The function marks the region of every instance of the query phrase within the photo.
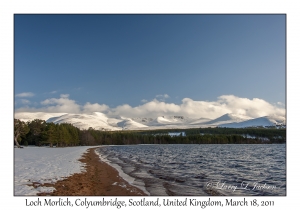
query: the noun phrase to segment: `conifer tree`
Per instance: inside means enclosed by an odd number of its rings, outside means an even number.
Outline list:
[[[25,136],[29,131],[30,130],[26,123],[18,119],[14,119],[14,141],[17,147],[20,148],[20,146],[18,142],[19,140],[20,142],[21,138]]]

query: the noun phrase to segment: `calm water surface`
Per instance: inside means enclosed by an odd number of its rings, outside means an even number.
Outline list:
[[[99,148],[99,152],[103,158],[114,164],[120,166],[123,172],[131,177],[136,178],[134,184],[145,188],[150,195],[202,196],[219,195],[242,196],[286,196],[286,144],[262,145],[192,145],[188,145],[139,145],[117,146],[111,146]]]

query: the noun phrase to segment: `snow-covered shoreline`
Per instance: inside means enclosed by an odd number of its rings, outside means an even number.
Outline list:
[[[132,186],[136,187],[141,190],[147,195],[150,195],[150,193],[146,190],[145,185],[146,184],[138,181],[134,178],[125,173],[122,169],[118,164],[113,163],[106,158],[107,157],[100,153],[99,152],[98,150],[95,150],[95,152],[103,162],[104,162],[110,166],[118,171],[120,177],[121,177]],[[110,146],[114,146],[112,145],[107,145]],[[128,145],[124,145],[122,146],[126,146]],[[120,146],[119,144],[118,146]]]
[[[15,148],[14,151],[14,195],[35,195],[41,192],[50,192],[55,189],[51,187],[39,187],[35,188],[32,186],[27,186],[34,182],[41,183],[52,183],[62,179],[66,177],[70,176],[75,173],[79,173],[84,171],[84,164],[78,160],[82,157],[82,156],[88,149],[94,147],[83,146],[78,147],[67,147],[61,148],[39,147],[24,147],[23,149]]]

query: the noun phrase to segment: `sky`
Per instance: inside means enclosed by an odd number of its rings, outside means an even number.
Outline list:
[[[83,113],[98,111],[113,115],[134,116],[154,116],[167,114],[214,118],[227,113],[232,113],[258,117],[268,115],[285,115],[286,81],[286,15],[201,15],[197,14],[173,15],[136,14],[132,15],[26,15],[14,14],[14,94],[15,112],[28,111]]]
[[[170,96],[166,101],[166,105],[173,103],[178,106],[182,104],[183,97],[189,97],[193,100],[217,104],[220,96],[231,93],[238,99],[245,99],[248,103],[256,97],[273,106],[277,102],[285,100],[283,91],[279,94],[278,90],[284,91],[284,80],[275,81],[273,77],[287,78],[286,90],[287,121],[287,138],[291,140],[286,146],[289,155],[287,171],[288,178],[291,183],[298,183],[298,174],[297,167],[299,156],[299,146],[298,137],[300,109],[299,94],[299,53],[300,45],[299,14],[297,1],[261,1],[257,0],[245,1],[232,0],[228,1],[219,0],[215,1],[171,1],[139,1],[135,0],[123,1],[97,1],[92,0],[87,3],[83,1],[74,1],[71,6],[69,1],[52,0],[52,2],[31,0],[25,2],[19,0],[11,1],[1,1],[0,41],[1,45],[0,52],[1,63],[0,80],[2,105],[1,114],[4,118],[1,125],[5,135],[6,139],[10,139],[13,132],[13,112],[17,112],[21,108],[29,110],[49,110],[51,106],[45,107],[41,102],[52,99],[60,100],[69,94],[68,99],[59,105],[54,103],[52,107],[59,109],[68,102],[75,104],[82,110],[88,102],[96,106],[104,104],[116,108],[123,104],[127,104],[133,108],[140,107],[143,99],[152,102],[156,95],[168,94]],[[201,14],[208,13],[248,13],[287,14],[287,63],[286,76],[284,70],[275,72],[263,77],[260,72],[255,72],[252,79],[249,71],[243,82],[244,84],[226,91],[229,83],[217,86],[216,79],[223,79],[213,74],[209,76],[210,70],[201,76],[208,79],[197,83],[199,87],[195,97],[190,96],[188,92],[182,93],[182,99],[177,87],[175,96],[172,92],[148,90],[139,95],[135,92],[127,96],[126,100],[117,105],[107,100],[121,100],[123,95],[111,95],[105,98],[103,92],[89,99],[84,99],[87,95],[87,91],[79,98],[78,91],[81,87],[83,91],[84,86],[75,85],[79,89],[63,88],[56,81],[65,79],[64,74],[56,75],[55,82],[48,81],[45,73],[46,65],[39,67],[36,58],[33,66],[23,64],[24,69],[17,68],[17,63],[21,64],[17,59],[17,52],[23,49],[24,53],[19,54],[19,59],[30,55],[28,51],[35,49],[38,45],[29,40],[29,34],[23,43],[27,43],[27,47],[17,46],[16,37],[16,21],[15,14],[25,14],[40,13],[104,13],[190,13]],[[2,147],[2,152],[8,159],[2,160],[1,164],[4,168],[3,178],[13,181],[13,164],[9,164],[13,161],[13,151],[6,148],[12,148],[10,141],[3,141],[6,147]],[[2,195],[5,199],[4,206],[13,206],[21,208],[24,206],[24,200],[9,196],[14,194],[10,182],[5,182]],[[298,191],[297,185],[290,185],[288,189],[289,196],[285,199],[278,199],[274,198],[277,206],[286,207],[287,202],[291,205],[298,205],[296,196]],[[255,40],[250,42],[249,46],[258,47],[257,52],[250,54],[254,58],[242,66],[244,67],[250,64],[260,67],[256,62],[252,62],[261,51],[262,45],[255,45]],[[275,58],[270,62],[265,63],[279,67],[275,63],[284,60]],[[263,56],[269,56],[282,51],[270,50]],[[262,36],[250,36],[253,38],[257,37],[264,38],[264,43],[269,43],[272,39],[266,39]],[[235,77],[240,75],[231,72],[226,79]],[[263,68],[263,73],[268,74],[273,68]],[[39,69],[41,73],[32,75],[32,69]],[[32,36],[37,31],[32,28],[27,31]],[[33,58],[42,55],[46,58],[45,53],[35,53]],[[234,65],[242,60],[237,59],[229,64]],[[236,40],[229,42],[221,42],[228,45],[234,44]],[[238,68],[237,72],[241,74],[245,68]],[[255,23],[257,26],[265,22],[260,20]],[[220,33],[206,38],[213,38],[224,33]],[[59,31],[50,31],[52,37]],[[252,30],[247,33],[243,34],[246,39]],[[236,44],[235,48],[228,48],[232,50],[237,49],[240,45]],[[176,87],[184,86],[175,81]],[[136,100],[129,100],[129,97],[136,96]],[[235,57],[242,57],[241,53],[236,53]],[[208,62],[209,56],[200,62]],[[47,65],[55,65],[49,59]],[[278,42],[274,42],[274,47],[278,48]],[[42,37],[35,36],[35,42]],[[244,85],[248,82],[252,82],[251,86]],[[264,24],[260,29],[268,29]],[[269,35],[273,38],[277,31]],[[115,87],[114,84],[109,83],[109,87]],[[44,45],[51,42],[46,39]],[[243,51],[244,48],[239,50],[246,53],[251,51]],[[62,21],[53,24],[58,26]],[[24,38],[27,36],[20,35],[19,38]],[[226,68],[227,71],[234,70],[231,68]],[[201,86],[204,82],[207,82],[206,86]],[[38,87],[30,87],[33,83]],[[87,70],[89,68],[83,68],[82,72]],[[215,94],[212,90],[221,92]],[[183,87],[187,88],[191,82]],[[212,31],[217,29],[211,26]],[[230,55],[224,52],[223,56]],[[193,72],[202,72],[198,69]],[[55,53],[61,53],[59,49]],[[251,67],[251,71],[257,70]],[[67,80],[65,84],[73,80]],[[23,95],[23,97],[17,96],[17,94]],[[283,99],[275,99],[279,96]],[[182,25],[187,26],[189,22]],[[232,29],[226,32],[231,33]],[[222,17],[220,21],[225,21]],[[167,77],[164,82],[171,77]],[[183,79],[178,76],[178,80]],[[174,100],[178,96],[177,102]],[[218,42],[217,38],[213,41]],[[75,70],[74,66],[70,69]],[[97,77],[89,77],[92,79]],[[186,73],[188,68],[185,68]]]

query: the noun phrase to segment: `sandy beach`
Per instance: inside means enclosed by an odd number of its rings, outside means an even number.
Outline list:
[[[73,175],[66,178],[67,179],[57,181],[57,182],[52,184],[46,183],[41,186],[53,187],[57,190],[51,193],[38,193],[37,195],[65,196],[145,196],[146,194],[141,190],[137,188],[132,186],[119,176],[118,171],[104,162],[100,160],[98,155],[93,151],[97,148],[89,148],[79,161],[85,163],[85,172],[73,174]],[[31,184],[35,187],[35,182]]]

